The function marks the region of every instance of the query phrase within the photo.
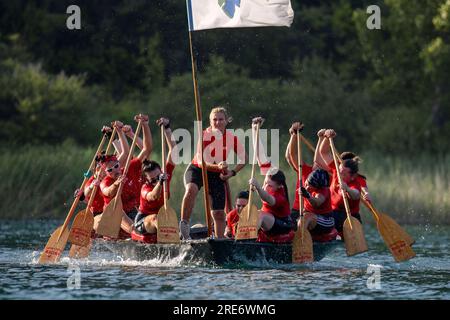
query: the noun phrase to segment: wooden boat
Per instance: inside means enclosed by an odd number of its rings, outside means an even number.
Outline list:
[[[124,259],[128,259],[140,261],[151,260],[168,261],[174,259],[180,259],[182,263],[202,265],[213,265],[218,266],[248,264],[254,262],[261,263],[288,264],[292,263],[292,245],[289,243],[284,244],[262,243],[251,241],[236,241],[229,239],[212,239],[209,238],[184,241],[179,244],[149,244],[136,242],[130,239],[115,241],[106,241],[100,240],[105,247],[116,255]],[[314,242],[314,260],[318,261],[324,258],[328,254],[342,244],[342,241],[335,240],[328,242]]]

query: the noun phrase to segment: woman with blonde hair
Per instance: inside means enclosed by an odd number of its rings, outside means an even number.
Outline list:
[[[180,232],[183,239],[190,239],[190,229],[189,222],[198,192],[203,187],[202,170],[206,167],[208,177],[209,193],[211,208],[211,212],[214,222],[214,233],[216,238],[223,238],[226,224],[225,207],[226,194],[225,187],[225,181],[234,176],[244,167],[248,157],[243,146],[235,135],[228,130],[227,127],[231,120],[226,109],[222,107],[216,107],[211,110],[209,118],[210,122],[210,126],[203,131],[203,164],[200,157],[201,147],[199,142],[196,153],[191,163],[187,168],[184,175],[185,193],[183,198],[181,211]],[[237,156],[239,160],[232,170],[226,161],[232,149]]]

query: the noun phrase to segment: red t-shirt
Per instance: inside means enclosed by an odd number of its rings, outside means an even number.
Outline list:
[[[220,131],[213,130],[209,127],[203,131],[203,150],[204,148],[203,158],[207,163],[216,164],[226,160],[232,149],[238,157],[242,162],[245,158],[245,149],[236,136],[232,134],[230,130],[226,130],[224,135],[219,132]],[[197,152],[192,161],[192,164],[200,168],[200,145],[198,143]],[[220,172],[220,170],[210,170],[213,172]]]
[[[367,188],[367,185],[366,178],[358,174],[356,180],[357,178],[358,183],[360,184],[361,188]]]
[[[263,201],[263,205],[261,209],[262,211],[273,214],[275,217],[282,218],[286,217],[290,215],[290,206],[288,200],[285,195],[285,191],[283,187],[279,187],[276,191],[272,188],[268,188],[267,192],[275,198],[275,204],[272,206],[267,203],[268,202]]]
[[[95,213],[100,213],[103,211],[104,203],[103,196],[99,188],[98,187],[93,201],[91,207],[92,212]],[[95,178],[94,176],[91,176],[87,182],[85,186],[86,188],[90,186],[91,185]],[[86,197],[86,201],[89,202],[90,196]],[[93,192],[93,191],[94,190],[90,191]]]
[[[331,193],[329,188],[327,187],[328,188],[315,189],[315,188],[311,191],[310,192],[311,196],[314,197],[320,194],[325,197],[325,201],[317,208],[313,207],[311,203],[310,204],[309,199],[305,199],[304,204],[304,211],[313,213],[318,214],[329,214],[332,212],[331,199]]]
[[[158,214],[160,208],[164,206],[164,198],[163,189],[159,198],[156,200],[150,201],[146,200],[146,195],[154,189],[154,186],[148,183],[143,183],[140,194],[140,200],[139,211],[146,215],[154,214]],[[167,162],[166,167],[167,174],[168,178],[167,182],[168,192],[168,196],[170,199],[170,183],[175,166],[171,162]]]
[[[226,219],[227,217],[227,225],[228,227],[231,231],[233,238],[235,235],[235,227],[239,220],[239,215],[237,209],[234,209],[228,213]]]
[[[345,207],[341,192],[339,185],[339,181],[336,172],[336,168],[333,162],[329,168],[332,176],[330,189],[331,193],[331,205],[333,210],[345,212]],[[354,200],[347,198],[349,205],[351,214],[359,213],[359,209],[360,199]],[[358,179],[355,179],[347,184],[350,188],[355,189],[361,192],[361,186],[358,181]]]
[[[123,210],[127,213],[131,211],[139,206],[139,200],[140,192],[142,184],[142,162],[137,158],[131,160],[129,168],[127,175],[127,180],[123,188],[121,196],[123,206]],[[103,179],[101,184],[101,188],[109,187],[116,181],[108,176]],[[106,207],[113,198],[107,197],[103,193],[104,205]],[[123,173],[123,167],[122,170]]]
[[[298,177],[298,171],[299,170],[295,169],[297,175],[296,182],[297,180],[295,194],[295,198],[293,206],[293,209],[299,211],[299,197],[298,190],[300,187],[300,185]],[[303,186],[305,185],[305,181],[306,181],[309,175],[312,171],[312,166],[306,165],[308,164],[303,163],[302,168],[302,180]]]

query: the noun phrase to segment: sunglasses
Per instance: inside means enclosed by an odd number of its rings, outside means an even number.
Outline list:
[[[105,170],[109,173],[113,171],[115,169],[119,168],[119,163],[117,163],[117,164],[110,168],[109,168]]]

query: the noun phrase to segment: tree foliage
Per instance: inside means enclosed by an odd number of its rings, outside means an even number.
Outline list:
[[[450,54],[450,0],[407,1],[403,0],[342,0],[336,1],[292,0],[296,20],[291,28],[255,28],[197,31],[193,36],[195,53],[199,68],[199,82],[204,112],[212,105],[228,105],[235,119],[234,127],[247,127],[251,117],[260,114],[267,118],[266,126],[282,129],[283,135],[294,118],[303,120],[311,137],[318,128],[333,127],[338,131],[341,147],[363,150],[376,148],[386,152],[411,153],[418,148],[432,152],[441,152],[450,146],[450,94],[448,90]],[[181,0],[119,0],[79,1],[57,0],[32,1],[0,1],[0,137],[10,142],[57,143],[69,138],[83,144],[92,143],[101,125],[117,118],[129,121],[133,113],[142,111],[155,116],[166,115],[172,118],[175,125],[192,129],[194,116],[192,82],[185,5]],[[72,31],[65,28],[66,8],[72,4],[80,5],[82,15],[82,30]],[[366,7],[374,4],[381,6],[382,30],[368,30]]]

